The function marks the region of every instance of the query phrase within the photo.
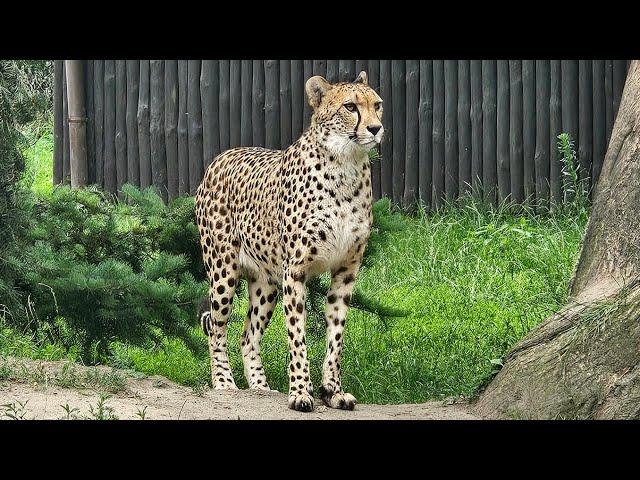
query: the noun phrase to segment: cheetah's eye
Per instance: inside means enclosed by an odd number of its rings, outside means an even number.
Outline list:
[[[345,103],[344,106],[349,112],[355,112],[356,110],[356,105],[353,103]]]

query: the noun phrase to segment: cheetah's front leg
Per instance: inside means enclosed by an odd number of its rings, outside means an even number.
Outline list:
[[[306,298],[305,275],[302,271],[296,270],[292,271],[286,266],[283,278],[283,306],[288,332],[288,341],[290,357],[289,368],[289,397],[288,402],[289,408],[301,411],[311,411],[313,407],[313,389],[310,380],[308,359],[305,341],[305,331],[306,311],[305,306]]]
[[[323,379],[320,394],[322,400],[329,407],[342,409],[353,410],[356,403],[355,397],[348,393],[343,392],[341,382],[341,362],[343,343],[343,333],[349,304],[354,286],[355,278],[361,264],[362,256],[358,255],[353,257],[332,274],[331,286],[327,294],[325,315],[326,319],[326,339],[327,351],[323,366]]]

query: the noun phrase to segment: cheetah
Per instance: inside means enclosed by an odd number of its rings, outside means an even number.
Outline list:
[[[372,190],[369,151],[380,144],[384,130],[382,123],[383,100],[368,84],[367,75],[363,70],[353,82],[330,83],[321,76],[313,76],[305,83],[305,93],[313,112],[310,125],[297,141],[284,150],[249,147],[232,148],[218,155],[208,167],[196,193],[195,206],[204,263],[209,282],[209,294],[201,322],[209,343],[213,389],[236,389],[227,354],[227,324],[239,278],[247,278],[250,307],[245,317],[241,346],[245,376],[251,389],[269,390],[260,354],[260,344],[281,292],[288,337],[289,357],[289,408],[299,411],[312,411],[314,402],[308,356],[305,342],[306,300],[305,281],[330,270],[331,282],[326,299],[326,355],[324,360],[320,398],[328,407],[353,410],[356,403],[354,396],[343,391],[341,381],[341,361],[345,321],[355,279],[361,264],[372,224]]]

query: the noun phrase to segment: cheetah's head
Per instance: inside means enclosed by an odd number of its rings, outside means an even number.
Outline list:
[[[331,149],[339,153],[346,153],[351,149],[366,151],[370,150],[381,142],[384,131],[381,121],[383,112],[382,99],[368,84],[367,75],[363,70],[353,83],[344,82],[332,84],[321,76],[313,76],[307,80],[305,87],[309,103],[314,110],[311,122],[312,126],[316,125],[321,127],[323,134],[323,139]]]

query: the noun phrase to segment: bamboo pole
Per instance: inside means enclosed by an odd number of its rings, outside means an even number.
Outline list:
[[[432,136],[433,132],[433,62],[430,60],[420,60],[420,96],[419,117],[418,121],[419,129],[419,197],[427,209],[431,207],[432,203],[432,198],[433,150]]]
[[[179,172],[178,149],[178,140],[177,127],[179,114],[178,83],[178,64],[177,60],[165,60],[164,96],[165,106],[164,104],[165,122],[164,126],[167,168],[167,183],[168,199],[171,200],[179,195]]]
[[[264,66],[262,60],[253,60],[252,103],[252,130],[253,146],[257,146],[264,147],[265,143],[264,103]]]
[[[64,118],[63,105],[64,85],[67,81],[63,76],[63,60],[56,60],[54,63],[54,96],[53,100],[54,120],[54,152],[53,156],[54,160],[53,181],[54,185],[61,184],[63,177],[63,164],[64,160],[63,156],[64,144]]]
[[[241,90],[242,94],[241,105],[241,146],[252,146],[252,60],[242,60],[241,65]],[[289,136],[291,133],[291,129],[289,129]]]
[[[280,142],[280,124],[279,112],[280,108],[279,97],[279,60],[265,60],[265,132],[266,148],[275,149],[279,148]]]
[[[433,60],[433,120],[432,124],[433,152],[433,171],[432,175],[433,185],[432,204],[436,210],[441,207],[445,189],[445,172],[444,168],[445,162],[444,130],[445,116],[445,95],[444,64],[444,60]]]
[[[471,122],[471,177],[472,191],[474,195],[480,195],[483,174],[482,171],[483,131],[483,127],[482,123],[483,119],[482,78],[482,60],[472,60],[470,64],[471,104],[470,116]]]
[[[280,140],[279,144],[281,149],[287,148],[292,142],[291,134],[292,128],[292,107],[291,102],[292,98],[291,83],[291,66],[289,60],[280,60],[279,71],[280,76],[279,81],[280,109]]]
[[[523,149],[523,178],[524,196],[528,201],[534,202],[536,190],[535,175],[536,124],[536,65],[535,60],[522,60],[522,67],[523,107],[522,113]]]
[[[511,198],[515,203],[522,204],[524,197],[524,178],[523,169],[524,165],[523,150],[523,99],[522,76],[522,64],[520,60],[509,60],[509,67],[510,84],[509,89],[509,147],[510,169],[510,190]]]
[[[178,190],[180,195],[188,195],[190,191],[189,158],[188,131],[188,60],[178,60],[178,118],[177,129],[178,151]],[[215,101],[208,92],[214,89],[209,86],[213,83],[211,70],[216,67],[210,65],[211,61],[203,61],[203,69],[201,77],[201,89],[203,97],[203,155],[211,157],[214,155],[214,144],[219,145],[219,133],[218,129],[213,130],[210,125],[218,123],[217,104],[214,111],[213,102],[217,103],[217,88],[215,92]]]
[[[536,130],[535,167],[535,174],[536,202],[537,206],[544,209],[548,206],[549,196],[549,163],[550,159],[549,150],[551,144],[550,137],[550,112],[549,108],[550,100],[550,65],[549,60],[536,60]]]
[[[115,76],[115,62],[112,60],[105,60],[104,69],[104,190],[112,194],[116,192],[116,175],[115,126],[116,109]]]
[[[241,96],[242,92],[241,87],[241,60],[231,60],[230,63],[229,86],[230,124],[229,131],[230,135],[229,148],[234,148],[241,145]]]
[[[458,96],[457,115],[458,123],[457,127],[458,131],[458,190],[460,195],[470,193],[472,183],[471,172],[472,149],[471,138],[472,131],[471,124],[471,103],[470,60],[460,60],[458,63]]]
[[[497,60],[497,168],[498,190],[498,203],[505,201],[509,197],[510,191],[510,153],[509,130],[509,64],[508,60]]]
[[[393,130],[395,133],[393,145],[393,201],[397,204],[401,204],[403,195],[405,180],[406,128],[405,110],[406,108],[406,89],[405,66],[404,60],[392,60],[392,66]],[[347,69],[348,78],[356,79],[352,74],[355,67],[355,62],[348,61],[349,68],[353,62],[353,70]]]
[[[419,60],[406,60],[406,100],[405,109],[406,123],[409,127],[406,130],[406,157],[404,169],[407,174],[405,177],[403,200],[404,207],[409,211],[415,211],[417,206],[419,185],[418,179],[419,165],[419,128],[416,128],[419,120],[418,111],[420,102],[419,91]]]
[[[561,133],[562,125],[561,102],[561,69],[560,60],[551,60],[550,67],[550,99],[549,103],[550,107],[550,145],[549,149],[550,155],[550,168],[549,172],[550,192],[550,206],[552,207],[557,204],[562,200],[561,193],[561,178],[560,159],[557,148],[557,136]]]
[[[126,60],[116,60],[115,65],[116,77],[115,81],[116,103],[116,124],[115,137],[116,159],[116,187],[119,192],[123,184],[127,183],[127,151],[126,128],[126,99],[127,95],[126,88]]]
[[[391,60],[380,60],[380,80],[381,84],[380,91],[380,95],[384,102],[384,109],[386,112],[385,132],[381,146],[381,195],[392,199],[393,191],[393,169],[392,165],[393,133],[393,103],[391,73]]]
[[[140,173],[139,146],[137,124],[137,115],[139,94],[140,74],[140,62],[137,60],[126,60],[127,92],[126,108],[127,150],[126,154],[127,158],[127,174],[128,182],[134,185],[140,185]]]
[[[94,101],[94,122],[95,126],[94,131],[95,155],[96,166],[95,167],[95,183],[100,187],[104,187],[104,168],[103,164],[104,158],[104,60],[94,60],[94,74],[93,79]]]
[[[483,130],[482,137],[482,166],[483,172],[482,181],[483,193],[485,200],[491,203],[495,203],[496,197],[497,175],[497,65],[495,60],[482,60],[482,126]]]
[[[203,132],[202,115],[200,86],[201,68],[201,60],[188,60],[187,66],[188,72],[188,96],[187,100],[188,118],[187,124],[188,130],[189,174],[190,176],[189,182],[190,194],[194,195],[203,177],[204,170],[203,149]]]
[[[164,60],[150,60],[150,134],[151,160],[152,182],[157,192],[165,202],[168,200],[167,183],[167,175],[166,152],[164,130]]]

